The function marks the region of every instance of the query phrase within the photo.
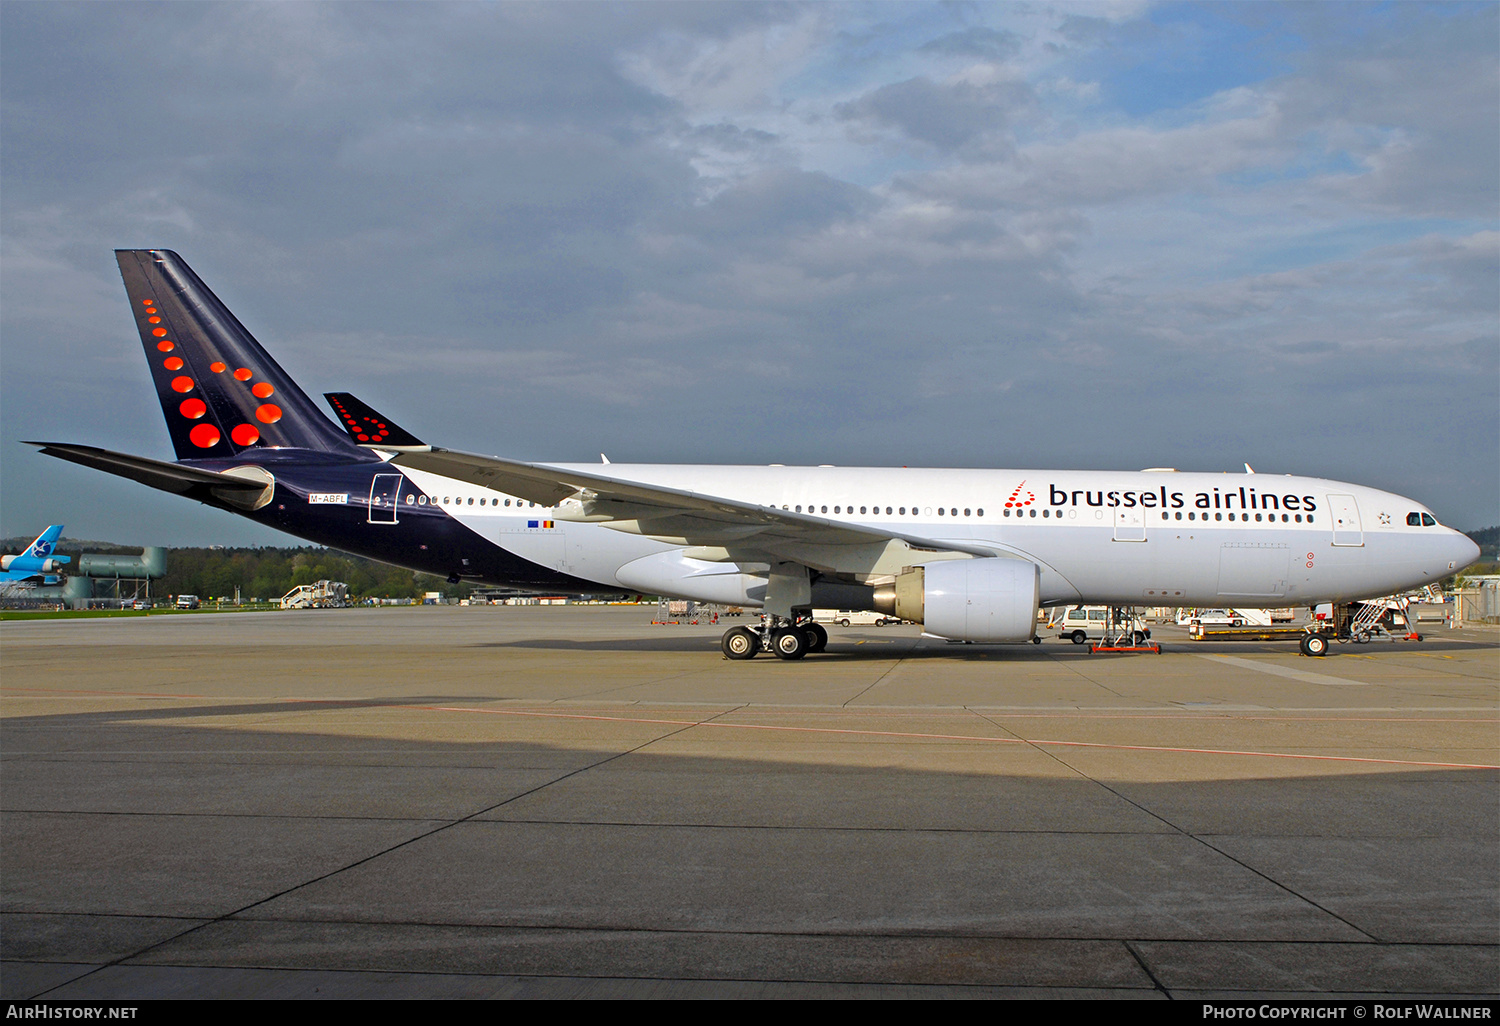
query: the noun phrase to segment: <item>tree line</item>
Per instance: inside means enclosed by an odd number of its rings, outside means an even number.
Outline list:
[[[467,598],[473,587],[469,583],[448,584],[445,579],[322,547],[266,547],[168,547],[165,577],[151,581],[152,596],[191,594],[205,598],[216,597],[233,598],[237,588],[242,601],[278,599],[297,586],[327,579],[347,583],[351,598],[420,598],[425,592],[441,592],[448,598]],[[57,553],[73,557],[66,569],[76,571],[81,554],[138,555],[141,548],[84,542],[62,539]],[[30,538],[6,545],[7,551],[20,551]]]

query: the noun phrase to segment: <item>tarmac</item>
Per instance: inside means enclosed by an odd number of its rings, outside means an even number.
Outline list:
[[[751,997],[1476,998],[1500,994],[1500,637],[1495,627],[1429,631],[1427,641],[1337,646],[1326,659],[1301,657],[1293,644],[1191,642],[1176,628],[1155,628],[1162,655],[1100,654],[1055,639],[1038,646],[967,646],[920,638],[915,627],[832,628],[828,653],[798,662],[724,660],[714,625],[651,626],[655,606],[390,608],[0,623],[0,998],[73,1000],[230,997]]]

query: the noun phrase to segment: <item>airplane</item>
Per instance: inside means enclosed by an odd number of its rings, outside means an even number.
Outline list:
[[[330,421],[175,252],[158,249],[115,252],[177,459],[170,462],[78,444],[35,442],[41,452],[200,501],[311,541],[447,578],[551,592],[629,591],[762,609],[760,626],[731,628],[720,640],[723,654],[738,661],[768,650],[786,661],[825,649],[827,632],[811,620],[813,607],[872,610],[922,624],[927,636],[978,643],[1034,643],[1038,607],[1055,605],[1194,606],[1343,603],[1434,583],[1478,559],[1478,547],[1415,500],[1360,485],[1291,475],[1186,473],[1163,467],[1136,472],[833,467],[578,464],[534,463],[428,445],[348,392],[324,393],[337,421]]]
[[[21,554],[0,556],[0,585],[44,584],[51,585],[58,583],[58,576],[51,572],[60,570],[63,564],[71,563],[71,557],[55,555],[56,544],[65,525],[57,524],[46,528]]]

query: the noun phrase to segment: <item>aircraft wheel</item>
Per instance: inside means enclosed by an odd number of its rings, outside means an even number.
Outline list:
[[[760,640],[755,633],[744,627],[736,627],[726,631],[721,640],[721,649],[726,657],[733,660],[745,660],[753,658],[760,650]]]
[[[1321,634],[1307,634],[1302,639],[1299,646],[1303,654],[1308,656],[1319,657],[1326,655],[1329,647],[1327,637]]]
[[[1078,629],[1071,634],[1071,641],[1076,645],[1083,645],[1087,640],[1087,636],[1085,632]]]
[[[809,648],[807,637],[803,630],[796,628],[777,630],[772,637],[772,649],[776,656],[785,660],[797,660],[802,658],[806,655]]]
[[[808,651],[812,653],[820,653],[825,650],[828,642],[827,630],[818,624],[814,623],[807,625],[804,629],[808,643]]]

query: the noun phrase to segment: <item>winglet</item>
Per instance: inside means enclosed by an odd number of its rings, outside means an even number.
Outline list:
[[[325,393],[325,397],[354,441],[363,447],[399,451],[428,451],[431,447],[349,393]]]

